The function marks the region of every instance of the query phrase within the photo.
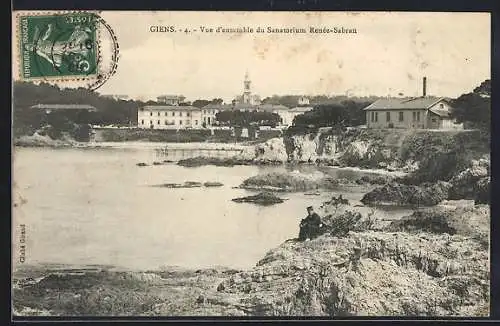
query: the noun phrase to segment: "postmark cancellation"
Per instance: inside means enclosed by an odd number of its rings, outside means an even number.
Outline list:
[[[116,70],[116,65],[118,58],[118,45],[116,37],[109,25],[104,22],[97,12],[91,11],[81,11],[77,12],[26,12],[18,13],[15,17],[14,25],[17,44],[13,47],[18,50],[14,60],[17,64],[19,79],[29,81],[59,81],[80,82],[80,86],[94,89],[103,84]]]

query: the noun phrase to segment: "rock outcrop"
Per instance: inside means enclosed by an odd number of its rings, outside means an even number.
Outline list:
[[[258,205],[267,206],[282,203],[284,200],[271,193],[267,192],[263,192],[256,195],[249,196],[237,198],[232,199],[232,201],[239,203],[253,203]]]
[[[474,199],[480,203],[489,203],[490,165],[490,160],[488,155],[477,160],[473,160],[468,168],[460,172],[451,179],[450,182],[452,186],[450,190],[450,199]]]
[[[298,172],[272,172],[251,177],[243,181],[239,188],[258,190],[288,191],[292,192],[297,191],[307,191],[317,189],[336,189],[339,185],[349,183],[349,181],[341,179],[337,179],[327,176],[320,172],[309,174],[302,173]]]
[[[17,313],[64,315],[124,316],[129,315],[158,316],[322,316],[331,318],[341,316],[487,316],[489,312],[490,279],[488,242],[489,236],[489,206],[458,206],[447,203],[434,210],[416,214],[399,222],[395,222],[383,229],[374,229],[369,225],[333,235],[329,232],[310,241],[302,242],[292,239],[271,250],[251,269],[243,271],[216,268],[196,271],[176,269],[148,272],[123,272],[103,271],[66,275],[50,275],[35,283],[30,283],[14,290],[14,308]],[[338,198],[323,205],[322,213],[330,213],[333,220],[342,220],[348,211],[357,214],[355,209]],[[362,217],[356,221],[364,220],[364,212],[358,211]]]
[[[451,186],[449,183],[440,181],[433,184],[423,184],[418,186],[401,184],[394,182],[387,184],[382,187],[377,188],[364,195],[361,202],[367,205],[375,205],[386,204],[401,205],[424,206],[430,206],[435,205],[448,198],[448,193]]]
[[[340,238],[325,235],[306,243],[290,241],[271,251],[251,271],[238,273],[223,281],[218,287],[219,293],[215,297],[225,305],[238,307],[243,314],[266,316],[301,315],[326,316],[428,316],[479,315],[488,306],[489,288],[488,254],[474,241],[458,235],[450,236],[427,234],[412,235],[404,232],[385,233],[377,232],[349,232],[348,236]]]

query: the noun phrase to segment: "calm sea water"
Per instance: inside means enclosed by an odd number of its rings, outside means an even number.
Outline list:
[[[13,175],[13,213],[14,243],[19,245],[21,227],[25,229],[26,263],[99,264],[107,264],[133,269],[151,269],[172,265],[194,268],[217,266],[248,268],[254,265],[268,250],[297,235],[299,222],[305,215],[305,206],[319,205],[336,193],[317,196],[308,196],[302,193],[281,195],[289,199],[282,204],[266,207],[231,202],[233,198],[254,193],[240,189],[232,189],[248,177],[273,170],[283,170],[287,167],[260,167],[252,166],[183,168],[174,164],[140,167],[135,163],[161,161],[166,157],[152,146],[141,148],[68,149],[16,148],[14,152]],[[219,188],[168,189],[154,186],[163,183],[181,183],[185,181],[216,181],[225,184]],[[330,169],[328,173],[347,178],[359,178],[361,172]],[[360,188],[341,192],[350,200],[359,200],[366,190]],[[390,217],[401,216],[409,211],[394,210],[383,213]],[[13,253],[16,264],[20,249],[15,248]]]

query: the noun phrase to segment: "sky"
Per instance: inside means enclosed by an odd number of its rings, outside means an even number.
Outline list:
[[[187,100],[221,98],[228,102],[243,91],[243,78],[247,70],[252,82],[252,92],[264,98],[273,94],[379,96],[420,96],[422,92],[422,77],[427,76],[428,94],[437,96],[456,97],[471,90],[490,76],[490,16],[486,13],[428,13],[362,12],[356,13],[326,12],[125,12],[101,12],[101,17],[111,26],[117,37],[120,49],[117,72],[98,91],[103,94],[125,94],[135,98],[152,98],[164,94],[180,94],[186,96]],[[297,27],[335,27],[356,28],[357,34],[344,34],[206,33],[200,32],[200,27],[272,27],[276,28]],[[150,27],[159,25],[174,26],[177,30],[194,29],[198,31],[189,33],[180,32],[172,33],[151,32]]]

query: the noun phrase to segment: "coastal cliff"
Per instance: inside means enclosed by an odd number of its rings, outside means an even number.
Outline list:
[[[343,130],[327,128],[314,133],[286,135],[282,138],[275,138],[261,144],[255,145],[255,153],[248,152],[247,156],[254,154],[256,160],[303,163],[312,163],[367,168],[384,168],[382,169],[413,171],[417,169],[420,162],[437,151],[462,146],[473,148],[475,152],[489,153],[489,142],[484,135],[477,131],[437,131],[394,129],[372,129],[350,128]]]

